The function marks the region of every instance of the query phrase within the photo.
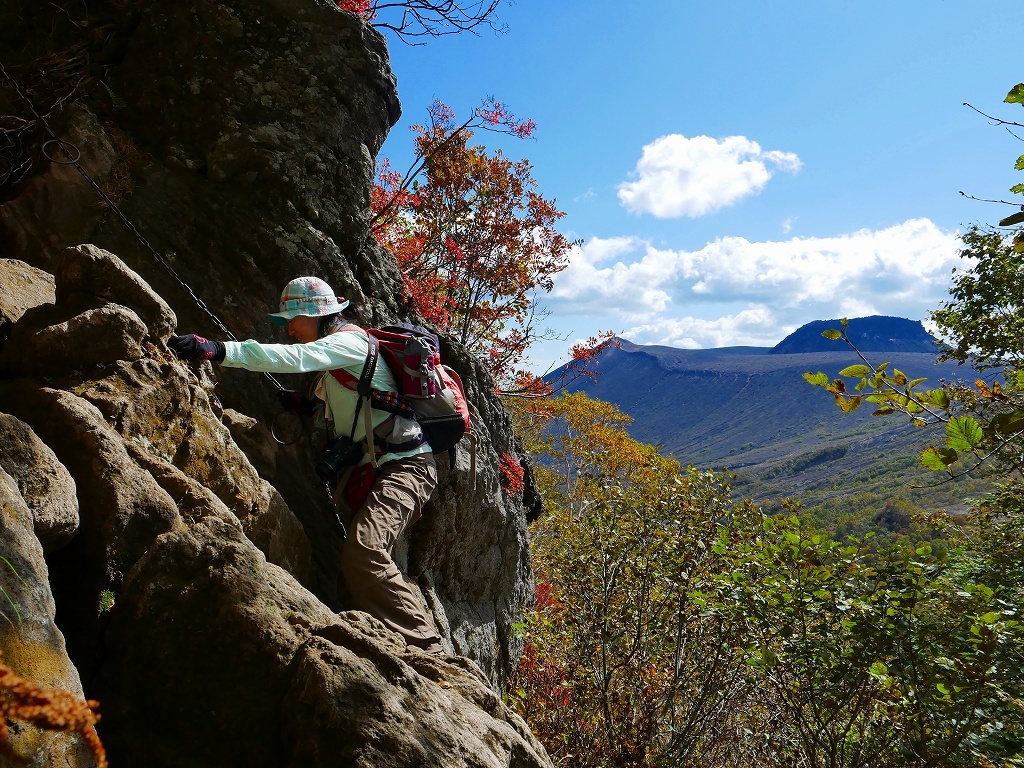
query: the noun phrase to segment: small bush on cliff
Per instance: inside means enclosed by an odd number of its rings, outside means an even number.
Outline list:
[[[495,15],[501,0],[336,0],[340,9],[356,14],[376,27],[390,31],[403,41],[411,43],[422,37],[437,37],[465,32],[474,32],[483,27],[499,32],[505,31],[505,27],[497,23]]]

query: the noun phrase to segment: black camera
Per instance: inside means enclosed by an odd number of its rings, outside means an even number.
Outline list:
[[[343,468],[358,464],[364,454],[365,450],[363,442],[355,442],[349,438],[343,436],[329,443],[324,449],[324,456],[315,464],[315,471],[317,475],[326,481],[332,481]]]

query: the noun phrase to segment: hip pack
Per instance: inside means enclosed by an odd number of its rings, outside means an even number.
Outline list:
[[[367,336],[369,344],[366,363],[359,378],[344,369],[334,369],[329,372],[342,385],[357,392],[361,402],[365,399],[371,407],[417,421],[434,453],[448,451],[453,460],[455,447],[464,436],[469,437],[471,450],[471,470],[475,476],[475,437],[468,405],[461,380],[455,371],[441,363],[439,341],[436,335],[421,326],[398,324],[376,329],[357,329]],[[382,359],[393,375],[398,387],[398,392],[387,392],[374,389],[370,386],[378,358]],[[407,450],[414,446],[389,444],[376,437],[377,447],[384,451]],[[368,408],[366,436],[373,435]]]

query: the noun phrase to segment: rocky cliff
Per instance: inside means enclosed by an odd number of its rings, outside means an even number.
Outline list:
[[[277,341],[264,317],[285,282],[304,273],[322,277],[354,304],[359,320],[369,325],[410,318],[396,265],[367,232],[367,209],[376,153],[400,109],[383,39],[358,19],[318,0],[223,0],[176,4],[108,0],[61,6],[7,0],[0,4],[0,62],[38,112],[35,116],[10,80],[0,79],[0,499],[5,517],[0,539],[0,649],[7,664],[32,681],[100,699],[100,732],[115,766],[547,766],[544,750],[498,695],[521,650],[513,628],[533,593],[525,521],[538,505],[532,486],[511,497],[500,487],[498,456],[522,453],[485,369],[448,339],[442,353],[465,382],[479,435],[475,478],[464,449],[453,464],[439,457],[440,484],[423,518],[396,547],[397,559],[422,593],[451,654],[440,658],[420,654],[365,614],[347,611],[338,572],[341,537],[311,468],[316,456],[310,440],[279,446],[267,430],[277,414],[275,389],[262,375],[181,364],[162,344],[174,330],[224,338],[206,306],[237,336]],[[40,766],[92,765],[78,738],[22,727],[11,734],[15,747]],[[131,226],[101,203],[95,189],[48,139],[42,117]]]

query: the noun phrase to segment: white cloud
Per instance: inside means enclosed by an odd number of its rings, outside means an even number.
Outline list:
[[[787,234],[792,231],[794,225],[796,221],[796,217],[790,216],[785,219],[782,223],[782,230],[783,234]]]
[[[638,344],[654,344],[686,349],[708,348],[730,346],[773,346],[780,338],[794,331],[796,327],[780,326],[776,317],[768,307],[761,305],[754,305],[733,315],[728,315],[712,319],[706,319],[688,316],[680,318],[660,318],[648,323],[631,327],[620,334],[623,338]]]
[[[635,180],[622,183],[618,189],[618,196],[623,205],[632,213],[648,213],[660,218],[699,217],[731,205],[746,196],[760,192],[773,174],[774,169],[794,174],[803,166],[797,154],[775,150],[764,152],[759,144],[743,136],[731,136],[719,140],[706,136],[690,138],[677,134],[671,134],[657,139],[644,147],[634,173]]]
[[[695,251],[665,250],[633,237],[593,239],[572,251],[569,268],[555,276],[554,288],[545,301],[557,316],[577,315],[593,317],[592,326],[602,328],[631,326],[644,336],[637,343],[659,343],[674,346],[717,346],[743,344],[774,344],[795,328],[810,320],[883,314],[920,318],[947,297],[951,267],[959,262],[957,233],[943,230],[927,219],[915,219],[879,231],[865,230],[831,237],[752,242],[740,237],[723,237]]]

